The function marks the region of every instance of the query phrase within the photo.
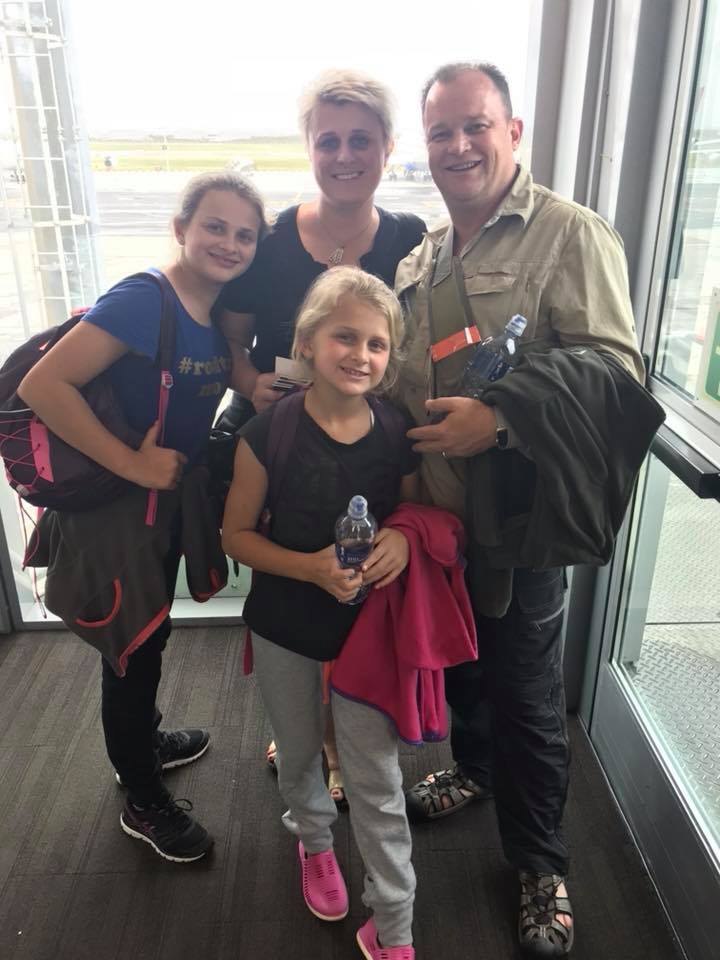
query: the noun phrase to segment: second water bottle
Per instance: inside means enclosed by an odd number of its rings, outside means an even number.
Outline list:
[[[339,564],[343,568],[359,570],[370,554],[372,549],[377,531],[377,523],[368,509],[367,499],[357,494],[351,498],[347,511],[338,518],[335,529],[336,552]],[[353,604],[362,603],[370,589],[364,585],[348,603]]]

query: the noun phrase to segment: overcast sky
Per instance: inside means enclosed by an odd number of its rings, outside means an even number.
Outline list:
[[[488,59],[506,71],[519,114],[523,107],[529,11],[533,0],[446,0],[342,2],[338,0],[201,0],[67,0],[80,99],[90,133],[129,127],[167,133],[179,127],[197,127],[212,133],[230,128],[252,133],[297,133],[296,100],[303,85],[324,67],[358,67],[385,81],[394,90],[398,103],[398,129],[408,140],[419,135],[418,94],[426,77],[438,64],[454,59]]]

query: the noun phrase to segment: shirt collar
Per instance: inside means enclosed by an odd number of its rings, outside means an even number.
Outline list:
[[[534,204],[533,178],[530,172],[518,164],[516,177],[510,190],[494,213],[460,252],[461,259],[471,251],[487,229],[504,217],[519,216],[526,225],[532,212]],[[453,253],[454,233],[452,222],[439,246],[433,280],[433,287],[445,279],[451,274]]]

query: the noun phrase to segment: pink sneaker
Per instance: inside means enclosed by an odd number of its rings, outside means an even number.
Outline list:
[[[386,947],[379,945],[374,919],[370,918],[365,925],[358,930],[356,937],[359,947],[367,960],[415,960],[415,953],[414,948],[411,944]]]
[[[338,863],[332,848],[317,854],[306,854],[302,842],[298,842],[298,851],[302,869],[302,883],[304,899],[309,910],[318,918],[328,921],[337,921],[342,919],[348,914],[348,898],[346,886]]]

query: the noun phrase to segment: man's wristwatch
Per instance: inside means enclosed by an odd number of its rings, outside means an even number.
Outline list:
[[[496,428],[495,441],[495,445],[497,449],[504,450],[508,447],[508,431],[506,426],[499,426]]]

